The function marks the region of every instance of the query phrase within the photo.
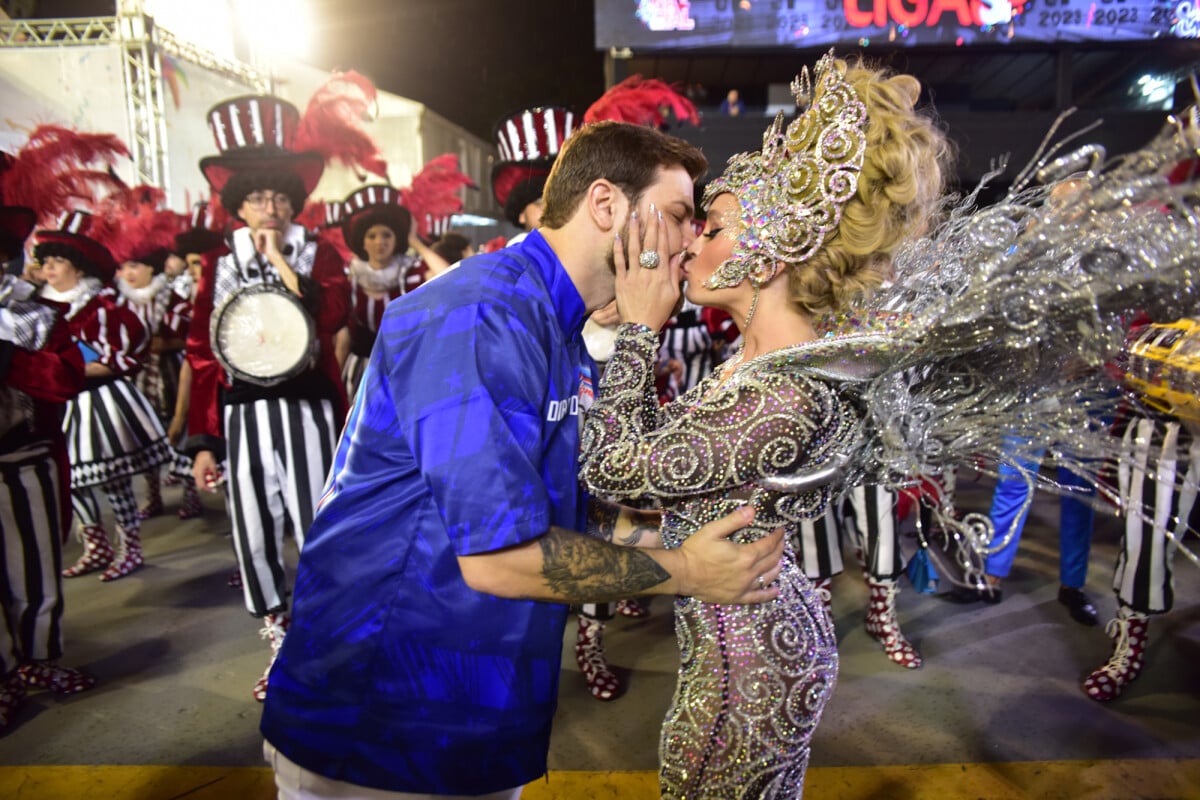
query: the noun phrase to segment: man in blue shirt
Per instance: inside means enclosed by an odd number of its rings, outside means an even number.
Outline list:
[[[681,254],[692,240],[693,182],[707,167],[695,147],[651,129],[618,123],[597,123],[577,133],[562,151],[547,184],[544,226],[518,245],[465,260],[460,268],[389,305],[341,442],[324,498],[301,555],[291,628],[270,677],[262,728],[282,798],[304,781],[305,797],[348,796],[357,786],[418,797],[469,795],[515,799],[523,785],[543,775],[556,696],[567,604],[652,593],[692,595],[714,603],[769,601],[782,550],[782,532],[751,545],[735,545],[726,537],[748,521],[740,512],[712,524],[677,550],[617,546],[610,537],[584,536],[586,500],[576,480],[580,417],[598,381],[581,335],[584,319],[614,298],[613,247],[645,228],[644,247],[660,253],[661,269],[639,269],[649,309],[679,292]],[[640,321],[639,309],[621,309],[624,319]]]

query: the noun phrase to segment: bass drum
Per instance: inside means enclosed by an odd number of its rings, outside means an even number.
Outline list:
[[[287,380],[310,368],[315,359],[317,347],[314,322],[297,297],[283,286],[272,284],[257,284],[238,291],[227,299],[212,317],[210,330],[215,358],[234,379],[262,386],[272,386]]]

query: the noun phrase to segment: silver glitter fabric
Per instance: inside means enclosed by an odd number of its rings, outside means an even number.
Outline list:
[[[673,403],[660,409],[654,390],[653,369],[658,348],[657,335],[626,325],[619,329],[614,352],[584,426],[581,475],[591,493],[625,501],[656,500],[663,508],[663,546],[675,549],[702,526],[749,502],[757,510],[753,525],[733,535],[736,541],[754,541],[777,527],[794,528],[799,520],[821,515],[828,500],[828,485],[792,494],[764,489],[757,481],[765,476],[806,470],[848,447],[858,428],[858,418],[831,382],[804,368],[809,361],[837,372],[824,341],[783,349],[713,373]],[[779,582],[780,599],[760,606],[719,606],[684,597],[676,600],[676,628],[681,654],[679,679],[660,742],[662,797],[667,798],[789,798],[800,796],[809,755],[809,741],[835,684],[837,669],[836,641],[831,620],[789,550]]]

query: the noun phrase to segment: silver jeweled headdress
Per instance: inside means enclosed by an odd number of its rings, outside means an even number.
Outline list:
[[[798,105],[810,104],[806,110],[784,130],[782,111],[764,134],[762,151],[733,155],[724,173],[708,185],[703,199],[706,205],[718,194],[731,192],[740,203],[745,230],[737,239],[731,257],[718,268],[705,284],[710,289],[732,288],[747,278],[759,288],[773,277],[778,262],[798,264],[813,256],[840,222],[845,204],[855,195],[865,152],[866,107],[848,83],[830,51],[815,64],[815,87],[806,67],[790,87]]]

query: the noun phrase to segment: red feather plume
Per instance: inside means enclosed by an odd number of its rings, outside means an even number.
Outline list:
[[[311,97],[299,125],[291,148],[297,152],[318,151],[327,163],[337,161],[355,170],[361,180],[366,180],[361,169],[387,179],[387,163],[374,139],[362,127],[362,123],[372,118],[372,108],[378,96],[373,83],[356,71],[334,73]]]
[[[610,120],[655,127],[666,125],[669,121],[668,111],[678,122],[689,122],[694,125],[700,125],[699,114],[694,104],[670,85],[658,79],[645,79],[640,75],[632,75],[609,89],[587,109],[584,115],[584,123]]]
[[[147,184],[124,188],[105,197],[97,205],[89,236],[107,247],[117,262],[122,263],[138,255],[144,255],[158,249],[173,250],[176,235],[186,230],[191,222],[189,218],[163,207],[166,197],[162,189]]]
[[[459,169],[458,156],[452,153],[447,153],[430,160],[414,178],[410,187],[400,190],[402,203],[412,214],[419,235],[426,238],[430,234],[428,218],[444,218],[460,212],[464,206],[458,191],[465,186],[475,187],[473,181]]]
[[[61,126],[39,125],[32,133],[0,177],[0,194],[5,204],[27,206],[35,211],[40,225],[50,228],[66,211],[93,208],[101,196],[124,188],[124,183],[110,171],[118,158],[130,156],[128,149],[119,138],[111,134],[85,133]]]

